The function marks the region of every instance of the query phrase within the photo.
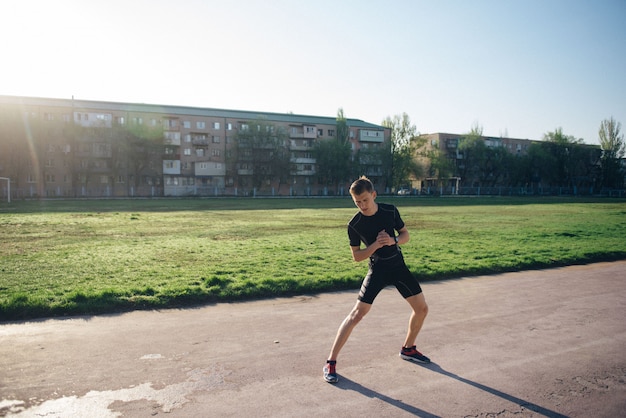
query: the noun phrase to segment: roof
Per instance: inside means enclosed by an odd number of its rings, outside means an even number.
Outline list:
[[[287,113],[281,113],[211,108],[153,104],[98,101],[74,99],[45,98],[18,96],[8,96],[0,95],[0,103],[19,103],[25,105],[39,105],[96,109],[104,111],[120,111],[144,113],[155,113],[173,115],[179,115],[213,117],[223,117],[242,120],[248,120],[265,119],[278,122],[306,124],[321,124],[332,125],[336,124],[336,117],[306,115]],[[351,127],[365,128],[381,130],[385,127],[356,119],[346,118],[347,124]]]

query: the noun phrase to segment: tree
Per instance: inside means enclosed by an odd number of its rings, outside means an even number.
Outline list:
[[[454,175],[455,168],[454,165],[454,160],[448,157],[445,152],[443,152],[438,148],[430,148],[420,154],[430,162],[429,167],[426,173],[428,177],[435,177],[441,180],[442,179],[450,177]]]
[[[482,171],[481,179],[481,183],[487,186],[492,187],[503,184],[504,180],[510,176],[509,171],[511,159],[514,157],[504,148],[500,146],[492,148],[486,146],[486,158],[484,167]]]
[[[352,149],[349,138],[349,129],[343,109],[339,108],[337,113],[336,124],[336,136],[332,139],[316,141],[313,151],[316,160],[317,170],[318,182],[323,185],[336,187],[338,193],[341,184],[351,179],[354,174],[354,169],[355,164],[353,160]]]
[[[541,186],[543,184],[549,185],[554,177],[551,171],[554,166],[554,162],[552,157],[543,143],[532,143],[529,147],[526,155],[522,157],[522,170],[524,174],[521,178],[525,181],[525,185],[531,185],[537,187]]]
[[[471,187],[480,186],[481,180],[481,173],[483,169],[486,158],[487,148],[482,137],[483,129],[478,123],[475,123],[467,134],[459,140],[458,151],[462,156],[462,160],[458,167],[458,174],[461,178],[464,184]]]
[[[2,176],[11,178],[12,195],[18,194],[21,188],[25,188],[27,175],[31,173],[31,180],[40,181],[40,167],[37,156],[40,155],[36,151],[32,133],[34,130],[31,123],[22,112],[17,109],[9,108],[0,108],[0,167],[2,170]]]
[[[352,173],[352,152],[350,143],[342,141],[336,138],[331,139],[316,141],[313,151],[316,160],[318,180],[320,184],[339,187],[341,183],[349,179]]]
[[[393,118],[388,116],[380,125],[391,129],[390,153],[391,155],[391,166],[389,169],[392,188],[399,188],[408,184],[411,177],[418,177],[422,172],[421,167],[417,162],[415,157],[419,146],[419,135],[415,126],[411,124],[410,118],[405,112],[401,115],[395,115]]]
[[[161,179],[163,175],[163,169],[162,156],[164,152],[164,146],[163,142],[164,132],[162,126],[150,127],[143,125],[131,124],[133,125],[121,127],[115,135],[119,137],[118,153],[121,158],[126,153],[129,186],[132,187],[133,193],[137,193],[141,195],[151,195],[150,188],[157,185],[160,194],[162,186]]]
[[[347,119],[345,118],[343,108],[339,108],[337,113],[336,124],[337,140],[340,142],[349,142],[349,128],[347,123]]]
[[[290,169],[290,151],[286,140],[287,136],[283,129],[267,122],[261,118],[256,120],[244,123],[238,132],[235,139],[237,143],[237,163],[240,169],[244,169],[250,173],[239,177],[239,184],[244,187],[250,185],[260,189],[274,181],[280,182],[286,178]]]
[[[602,151],[601,157],[602,177],[602,185],[606,187],[616,187],[620,188],[624,186],[624,175],[621,168],[621,160],[626,152],[626,145],[623,134],[620,134],[621,127],[621,123],[617,121],[612,117],[602,121],[599,130],[599,141]]]
[[[579,147],[583,143],[582,139],[577,139],[573,136],[565,135],[560,127],[554,130],[556,131],[544,134],[544,142],[541,144],[550,156],[548,164],[545,168],[546,176],[549,180],[552,186],[567,187],[574,187],[575,183],[574,179],[578,176],[575,169],[577,152]]]

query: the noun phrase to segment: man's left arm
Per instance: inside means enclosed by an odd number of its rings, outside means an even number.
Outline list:
[[[377,238],[377,242],[382,246],[391,246],[396,244],[401,245],[409,241],[410,237],[409,231],[406,227],[402,227],[402,228],[398,230],[398,235],[394,236],[389,234],[383,230],[378,234]]]
[[[397,240],[397,244],[400,245],[407,243],[410,239],[410,235],[408,230],[406,226],[398,230]]]

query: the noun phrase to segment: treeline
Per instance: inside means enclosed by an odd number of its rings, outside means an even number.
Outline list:
[[[435,147],[416,131],[408,116],[404,115],[386,119],[383,124],[392,128],[392,145],[394,166],[393,183],[396,188],[409,184],[411,180],[432,179],[458,179],[458,187],[473,188],[484,187],[560,188],[592,190],[598,192],[603,189],[623,189],[625,185],[624,155],[626,148],[623,136],[620,132],[621,124],[612,118],[602,121],[599,130],[599,146],[586,144],[580,139],[564,134],[561,128],[545,134],[542,141],[529,141],[530,145],[522,152],[512,152],[505,147],[488,145],[482,134],[482,127],[475,125],[467,134],[460,136],[457,146],[451,151],[444,146]]]

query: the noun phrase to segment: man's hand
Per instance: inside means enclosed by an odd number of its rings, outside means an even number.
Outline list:
[[[378,243],[380,247],[387,246],[391,246],[396,244],[394,237],[390,236],[385,230],[383,230],[378,233],[376,242]]]

